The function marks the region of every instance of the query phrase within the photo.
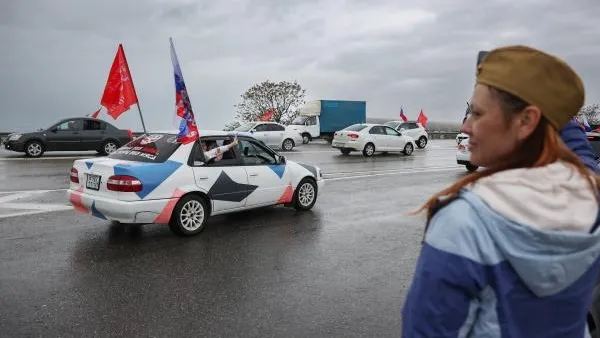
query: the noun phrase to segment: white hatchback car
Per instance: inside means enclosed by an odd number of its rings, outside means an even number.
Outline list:
[[[207,144],[207,149],[228,144],[233,140],[234,133],[201,131],[201,141],[188,144],[179,144],[176,139],[176,132],[156,133],[141,136],[106,157],[75,160],[70,175],[70,186],[67,193],[69,200],[75,209],[102,219],[135,224],[168,224],[173,232],[179,235],[195,235],[202,231],[209,216],[273,205],[292,206],[300,210],[308,210],[313,207],[324,182],[320,169],[314,166],[290,161],[255,139],[247,136],[239,136],[238,145],[223,153],[219,160],[205,158],[200,142]]]
[[[237,128],[233,130],[247,135],[252,136],[256,139],[273,148],[278,148],[287,151],[291,151],[295,147],[302,144],[303,138],[301,134],[287,129],[284,125],[274,122],[244,122]]]
[[[354,124],[340,131],[335,132],[332,143],[332,147],[339,149],[343,155],[347,155],[354,151],[362,151],[363,155],[368,157],[372,156],[377,152],[401,152],[407,155],[412,154],[416,145],[413,138],[405,135],[388,126],[377,124]]]
[[[470,161],[470,155],[471,155],[468,144],[469,140],[469,136],[463,133],[459,133],[456,138],[458,143],[457,147],[456,158],[457,164],[461,165],[465,165],[467,170],[473,172],[477,170],[479,166],[473,165]]]
[[[428,134],[425,128],[419,122],[413,121],[390,121],[385,123],[385,125],[391,127],[400,132],[404,135],[412,137],[416,142],[417,146],[420,148],[425,148],[428,142]]]

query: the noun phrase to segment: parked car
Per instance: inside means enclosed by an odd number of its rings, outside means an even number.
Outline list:
[[[308,210],[313,207],[324,184],[324,180],[320,169],[316,166],[289,161],[251,136],[238,136],[238,145],[223,153],[219,160],[205,159],[201,141],[220,146],[232,141],[235,133],[219,131],[202,131],[200,141],[187,144],[177,142],[177,131],[152,133],[138,138],[104,158],[75,160],[70,174],[70,186],[67,192],[68,198],[76,210],[102,219],[135,224],[167,224],[176,235],[191,236],[201,232],[210,216],[273,205],[291,206],[299,210]]]
[[[425,148],[428,142],[428,134],[426,130],[421,123],[414,121],[406,121],[408,122],[400,121],[390,121],[385,123],[385,125],[391,127],[400,132],[404,135],[412,137],[416,142],[416,143],[419,148]]]
[[[457,134],[457,141],[458,145],[457,147],[456,158],[457,164],[461,165],[465,165],[467,170],[471,172],[477,171],[478,167],[470,162],[470,158],[471,154],[469,148],[468,141],[469,143],[469,136],[463,133]]]
[[[405,135],[388,126],[377,124],[364,124],[354,124],[340,131],[335,132],[332,144],[332,147],[339,149],[343,155],[348,155],[353,151],[362,151],[363,155],[369,157],[373,156],[377,152],[401,152],[408,156],[414,151],[415,143],[413,138]]]
[[[117,150],[120,146],[130,142],[133,138],[133,134],[131,130],[122,130],[105,121],[97,119],[85,117],[79,117],[60,120],[49,128],[33,132],[9,134],[3,142],[5,149],[17,152],[23,152],[30,157],[39,157],[48,151],[90,151],[94,150],[103,155],[107,155]]]
[[[244,134],[242,135],[252,136],[267,145],[273,148],[281,149],[285,151],[290,151],[299,144],[302,144],[302,137],[300,133],[291,130],[287,130],[285,126],[279,123],[273,122],[247,122],[242,124],[237,128],[233,130]]]

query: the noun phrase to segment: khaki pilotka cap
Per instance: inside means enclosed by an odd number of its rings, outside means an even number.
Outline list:
[[[556,57],[529,47],[517,45],[498,48],[490,51],[484,58],[477,68],[477,83],[488,85],[515,95],[528,103],[539,107],[542,113],[553,125],[557,130],[562,128],[577,114],[584,103],[585,94],[583,82],[574,70],[564,61]]]

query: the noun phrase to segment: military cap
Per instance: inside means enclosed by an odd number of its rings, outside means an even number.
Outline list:
[[[491,50],[477,67],[477,83],[488,85],[516,96],[532,105],[538,106],[541,110],[543,115],[559,130],[563,127],[577,114],[584,103],[585,92],[583,82],[576,72],[564,61],[550,54],[526,46],[514,45]]]

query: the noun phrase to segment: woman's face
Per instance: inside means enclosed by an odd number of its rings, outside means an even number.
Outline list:
[[[515,155],[519,145],[520,134],[518,121],[519,113],[507,118],[502,109],[500,98],[491,91],[487,86],[478,84],[475,88],[471,100],[471,112],[463,127],[463,132],[469,135],[469,145],[471,153],[470,161],[475,165],[490,168],[496,166],[509,160]]]

